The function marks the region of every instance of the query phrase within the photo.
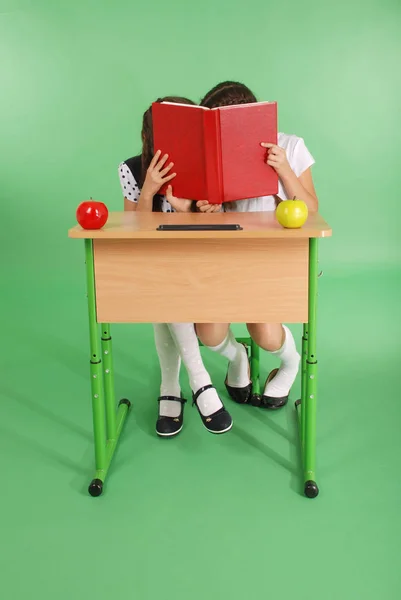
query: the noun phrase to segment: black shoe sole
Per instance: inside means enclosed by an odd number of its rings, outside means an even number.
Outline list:
[[[165,433],[159,432],[156,428],[156,432],[159,437],[167,438],[168,437],[174,437],[178,435],[182,430],[183,428],[183,423],[180,428],[177,431],[169,433]]]
[[[208,428],[206,424],[204,422],[204,425],[207,431],[215,435],[218,435],[223,434],[231,430],[233,426],[233,421],[232,419],[230,426],[223,430],[217,431],[212,430]]]
[[[225,381],[225,386],[229,395],[232,400],[238,404],[247,404],[251,398],[252,392],[252,383],[248,384],[245,388],[236,388],[229,385]]]
[[[266,396],[262,396],[261,399],[260,408],[268,410],[276,410],[285,406],[288,402],[289,396],[278,398],[270,397]]]

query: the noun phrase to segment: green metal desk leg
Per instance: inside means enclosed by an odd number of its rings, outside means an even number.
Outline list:
[[[305,404],[306,391],[307,373],[308,339],[308,325],[306,322],[303,326],[302,346],[301,357],[301,398],[295,402],[299,423],[299,433],[301,446],[303,449],[303,442],[305,438],[305,411],[302,411],[301,406]]]
[[[244,344],[246,348],[250,347],[250,376],[252,384],[252,395],[249,401],[250,404],[254,406],[260,406],[261,402],[260,385],[260,348],[254,341],[251,337],[240,337],[236,338],[238,342]]]
[[[104,325],[102,338],[108,337],[109,339],[102,339],[102,344],[103,351],[108,351],[103,374],[99,340],[99,329],[96,317],[96,299],[92,240],[88,239],[85,242],[85,253],[89,325],[91,359],[90,364],[94,438],[95,446],[95,462],[96,470],[95,477],[89,486],[88,490],[91,496],[99,496],[102,492],[104,483],[130,404],[128,400],[121,400],[116,417],[114,411],[114,387],[111,348],[110,342],[109,327]],[[106,431],[108,440],[106,444]],[[102,379],[106,376],[106,382]]]
[[[250,400],[250,404],[254,406],[260,406],[261,402],[260,377],[260,349],[258,345],[251,338],[251,371],[252,391],[252,395]]]
[[[93,242],[89,239],[85,239],[85,254],[88,308],[90,345],[90,367],[94,438],[96,475],[91,484],[93,488],[93,495],[100,495],[102,488],[106,463],[106,426],[104,400],[103,373],[102,374],[100,347],[98,333],[98,325],[96,319],[96,305],[94,275],[93,250]]]
[[[314,498],[318,495],[319,490],[315,480],[316,456],[316,422],[317,400],[317,364],[316,345],[317,323],[317,297],[318,275],[318,240],[312,237],[309,241],[309,279],[308,302],[308,316],[307,337],[306,380],[303,392],[306,395],[302,398],[301,411],[301,424],[305,428],[301,430],[302,438],[302,445],[304,476],[305,487],[304,490],[306,496],[310,498]]]
[[[303,324],[302,350],[302,361],[301,392],[301,403],[305,401],[306,396],[307,374],[308,345],[308,324]],[[301,440],[303,441],[305,438],[305,411],[301,411]]]
[[[114,389],[114,376],[112,354],[112,341],[110,333],[110,325],[103,323],[101,326],[101,343],[103,359],[103,374],[105,398],[106,414],[107,438],[108,441],[115,440],[116,432],[115,392]]]

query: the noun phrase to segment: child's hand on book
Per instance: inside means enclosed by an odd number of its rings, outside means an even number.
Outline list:
[[[196,207],[198,212],[207,213],[219,212],[222,210],[222,206],[219,204],[211,204],[206,200],[201,200],[196,203]]]
[[[274,168],[278,175],[282,177],[286,175],[291,172],[291,168],[288,162],[285,150],[277,145],[275,144],[262,142],[261,146],[268,149],[267,154],[266,163]]]
[[[176,175],[176,173],[169,174],[174,164],[171,162],[165,166],[166,162],[168,159],[168,155],[166,154],[160,159],[161,153],[159,149],[154,156],[147,170],[147,172],[143,187],[143,194],[154,197],[163,185],[173,179]]]
[[[188,199],[178,198],[173,195],[172,186],[168,185],[166,192],[166,198],[172,207],[178,212],[190,212],[192,201]]]

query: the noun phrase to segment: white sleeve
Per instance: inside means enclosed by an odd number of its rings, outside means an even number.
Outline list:
[[[139,184],[135,179],[132,173],[124,161],[119,166],[119,176],[122,192],[125,198],[133,202],[137,203],[139,198],[140,193]]]
[[[295,144],[290,162],[290,165],[297,177],[299,177],[303,172],[314,164],[315,164],[315,160],[307,148],[303,139],[304,138],[298,138]]]

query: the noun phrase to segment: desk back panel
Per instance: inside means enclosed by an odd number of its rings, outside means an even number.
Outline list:
[[[214,239],[196,240],[184,239],[160,240],[94,239],[95,276],[97,297],[97,318],[98,322],[266,322],[307,322],[308,310],[308,239]]]

